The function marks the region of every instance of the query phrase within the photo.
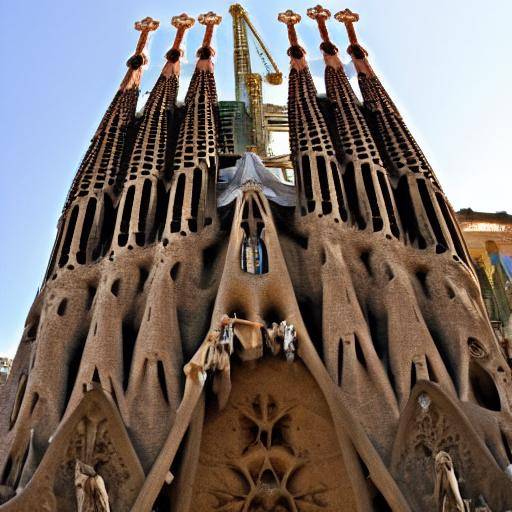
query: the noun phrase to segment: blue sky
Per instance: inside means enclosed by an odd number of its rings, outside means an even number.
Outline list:
[[[218,87],[221,99],[233,99],[231,19],[228,13],[229,2],[190,0],[182,3],[160,0],[15,1],[2,0],[0,14],[4,21],[0,35],[0,48],[4,78],[1,84],[0,158],[2,174],[0,193],[0,285],[0,354],[14,355],[28,310],[42,278],[54,239],[56,224],[72,178],[92,136],[125,71],[125,62],[135,47],[137,35],[132,22],[148,15],[161,20],[161,28],[154,34],[150,48],[151,65],[144,75],[142,91],[152,88],[174,33],[170,26],[170,17],[186,9],[191,16],[212,9],[225,16],[216,36]],[[362,15],[357,28],[360,40],[370,53],[371,61],[433,165],[447,195],[456,209],[469,206],[482,211],[512,210],[510,195],[512,170],[507,151],[511,144],[512,103],[509,98],[512,85],[510,25],[512,1],[440,0],[419,1],[393,0],[352,0],[348,3],[328,0],[323,5],[334,12],[348,7]],[[291,7],[302,14],[313,2],[283,0],[263,1],[250,0],[243,3],[283,72],[288,72],[286,29],[275,20],[278,12]],[[322,72],[315,24],[305,16],[298,29],[316,76]],[[189,64],[184,66],[181,90],[184,94],[203,31],[196,24],[185,41]],[[340,48],[345,61],[346,36],[343,27],[334,20],[329,23],[331,35]],[[281,86],[266,97],[274,101],[286,101],[286,86]]]

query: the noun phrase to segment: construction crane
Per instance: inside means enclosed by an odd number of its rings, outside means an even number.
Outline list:
[[[252,143],[257,153],[261,156],[267,156],[268,135],[265,129],[263,98],[262,75],[252,71],[248,35],[248,30],[252,34],[257,54],[263,63],[266,71],[265,80],[272,85],[282,84],[283,76],[255,28],[251,22],[245,9],[239,4],[232,4],[229,10],[233,20],[235,91],[237,101],[246,103],[251,119],[251,135]]]

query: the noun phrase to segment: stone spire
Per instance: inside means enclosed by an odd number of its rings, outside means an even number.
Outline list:
[[[166,245],[172,235],[179,232],[182,236],[200,231],[203,227],[212,223],[216,208],[217,156],[218,122],[218,109],[216,88],[212,58],[215,52],[211,45],[214,27],[222,21],[221,17],[211,11],[198,17],[198,22],[206,27],[202,45],[197,52],[198,61],[185,98],[185,114],[180,130],[174,158],[170,195],[166,224],[163,231],[163,240]]]
[[[117,218],[114,245],[121,247],[138,245],[142,246],[154,240],[158,230],[157,222],[164,219],[156,219],[158,197],[162,203],[166,198],[165,194],[158,195],[158,186],[163,187],[159,180],[163,179],[169,151],[168,144],[171,133],[170,118],[175,111],[179,83],[180,61],[182,55],[181,44],[186,31],[193,26],[195,20],[184,13],[171,19],[171,24],[177,29],[173,45],[166,55],[166,62],[145,106],[142,120],[138,129],[126,175],[119,173],[119,179],[125,182],[119,186],[124,188]]]
[[[317,22],[322,41],[320,48],[323,54],[326,66],[325,71],[325,78],[327,97],[336,105],[335,114],[339,145],[343,156],[345,184],[349,201],[357,211],[356,223],[364,225],[370,216],[370,212],[363,213],[358,210],[360,204],[364,205],[368,201],[371,211],[371,223],[374,231],[383,231],[399,238],[400,230],[397,221],[396,209],[387,172],[382,165],[377,148],[361,110],[360,105],[348,80],[338,55],[338,49],[330,40],[326,22],[331,16],[330,11],[319,5],[307,11],[308,16]]]
[[[346,9],[335,14],[335,18],[346,26],[350,44],[347,51],[350,55],[358,73],[358,79],[374,138],[378,145],[381,156],[393,182],[396,200],[402,224],[409,243],[421,249],[434,248],[436,253],[450,251],[455,259],[465,263],[470,270],[468,253],[459,228],[455,219],[455,215],[442,190],[428,161],[407,127],[401,115],[367,60],[368,53],[358,41],[354,25],[359,19],[359,15]]]
[[[316,214],[321,217],[330,215],[336,223],[348,221],[349,217],[344,186],[341,180],[341,166],[336,157],[331,137],[317,99],[317,92],[305,58],[305,50],[299,44],[295,27],[301,20],[301,15],[289,10],[279,14],[278,20],[287,26],[290,45],[288,51],[291,61],[291,69],[289,77],[289,93],[288,100],[291,154],[296,174],[296,182],[299,206],[301,215]]]
[[[118,200],[119,189],[116,185],[121,168],[128,128],[134,119],[140,84],[143,69],[148,60],[144,52],[151,32],[158,28],[159,22],[149,17],[135,23],[135,28],[140,34],[135,52],[127,62],[128,70],[113,100],[107,110],[94,136],[74,179],[64,207],[63,214],[59,222],[58,233],[46,277],[47,280],[57,269],[65,266],[72,267],[76,264],[83,264],[95,259],[104,252],[104,248],[108,245],[113,226],[104,224],[112,219],[115,205]]]

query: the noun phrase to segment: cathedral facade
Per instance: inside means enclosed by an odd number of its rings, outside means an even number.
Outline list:
[[[512,373],[488,318],[475,271],[454,213],[430,165],[372,67],[354,29],[358,16],[347,9],[333,16],[347,27],[350,55],[357,71],[362,102],[355,96],[328,30],[332,13],[320,6],[307,10],[307,22],[318,25],[320,50],[325,62],[326,98],[319,98],[296,30],[302,16],[289,10],[277,17],[288,37],[290,62],[288,111],[295,186],[280,180],[251,151],[228,165],[219,155],[222,143],[211,39],[222,18],[211,11],[197,18],[205,33],[183,106],[177,104],[182,40],[186,30],[200,30],[185,13],[172,19],[177,34],[140,119],[135,114],[148,39],[159,23],[149,17],[134,25],[141,35],[121,84],[91,141],[65,202],[44,283],[31,308],[8,381],[0,390],[0,511],[225,511],[329,512],[348,511],[503,511],[512,509]]]

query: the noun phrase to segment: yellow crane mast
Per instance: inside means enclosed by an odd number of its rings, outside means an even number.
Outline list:
[[[265,80],[270,84],[277,85],[282,83],[283,77],[275,62],[249,18],[246,10],[239,4],[230,5],[229,11],[233,19],[235,91],[237,101],[245,102],[251,117],[251,138],[258,154],[265,156],[267,152],[268,137],[264,125],[262,78],[261,74],[252,71],[248,36],[248,30],[252,34],[257,52],[266,70]]]

